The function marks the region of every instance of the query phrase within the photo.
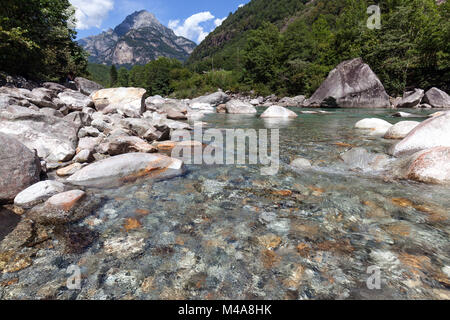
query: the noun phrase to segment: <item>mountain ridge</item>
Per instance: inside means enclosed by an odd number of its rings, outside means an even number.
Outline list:
[[[94,63],[112,65],[143,65],[162,56],[163,57],[174,58],[184,62],[197,45],[194,42],[183,37],[178,36],[169,28],[161,24],[153,14],[145,10],[141,10],[128,15],[122,22],[113,29],[111,28],[98,35],[87,37],[79,40],[78,43],[90,54],[89,58],[89,62]]]

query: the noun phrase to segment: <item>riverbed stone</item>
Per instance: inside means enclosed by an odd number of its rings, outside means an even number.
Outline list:
[[[270,107],[261,115],[261,118],[295,118],[299,116],[294,112],[290,110],[280,106],[275,105]]]
[[[73,161],[79,163],[83,163],[92,162],[94,159],[90,150],[86,149],[84,149],[82,150],[76,154],[76,155],[73,159]]]
[[[81,93],[87,96],[88,96],[95,92],[96,91],[103,89],[103,86],[93,81],[80,77],[76,77],[74,81],[77,88]]]
[[[258,112],[257,111],[254,106],[250,104],[239,100],[235,99],[226,103],[226,107],[227,113],[232,114],[255,114]]]
[[[73,174],[82,168],[82,164],[77,162],[74,163],[68,166],[61,168],[56,171],[56,174],[61,177],[64,177],[69,176]]]
[[[62,162],[70,160],[74,155],[78,140],[77,134],[79,126],[57,117],[50,116],[21,107],[9,107],[0,111],[0,132],[13,136],[30,149],[37,150],[38,156],[49,162]]]
[[[134,153],[130,153],[109,158],[96,162],[85,167],[67,179],[69,183],[80,186],[93,187],[105,187],[112,186],[141,178],[156,178],[156,179],[173,177],[182,174],[184,170],[184,166],[182,161],[158,154]]]
[[[91,96],[94,102],[96,110],[105,113],[112,113],[116,112],[130,117],[139,118],[145,111],[145,107],[144,96],[147,90],[140,88],[113,88],[109,89],[104,89],[94,92]]]
[[[364,171],[374,170],[376,171],[384,169],[387,164],[388,164],[389,158],[387,155],[382,154],[378,154],[372,153],[363,148],[352,148],[352,149],[340,155],[340,158],[352,169],[356,169]]]
[[[450,113],[445,113],[428,119],[417,126],[402,140],[390,149],[391,154],[397,157],[406,155],[410,155],[422,150],[440,146],[445,147],[450,147]]]
[[[376,118],[366,118],[368,119],[363,119],[359,121],[355,124],[355,128],[359,129],[368,130],[371,136],[372,135],[377,135],[381,136],[385,135],[388,130],[392,127],[392,124],[382,119]]]
[[[41,169],[40,161],[34,152],[29,149],[23,144],[13,137],[0,133],[0,202],[10,202],[22,191],[28,187],[39,181]]]
[[[112,135],[104,141],[96,150],[101,153],[108,154],[112,156],[120,155],[120,154],[136,152],[147,153],[155,152],[156,150],[149,143],[138,137],[133,136],[121,135]]]
[[[26,209],[30,208],[39,203],[45,201],[52,196],[60,193],[64,192],[65,186],[63,183],[57,181],[47,180],[34,184],[21,192],[15,197],[14,202],[15,205]]]
[[[450,184],[450,147],[436,147],[421,151],[413,155],[410,163],[405,174],[408,179],[426,183],[437,184]]]
[[[425,93],[423,100],[423,102],[430,105],[431,107],[436,108],[450,108],[450,96],[445,92],[437,88],[433,87]]]
[[[414,121],[402,121],[397,123],[390,128],[389,129],[384,136],[385,139],[402,139],[406,137],[412,130],[420,124],[420,122]]]
[[[64,91],[58,94],[58,98],[65,104],[68,106],[71,111],[81,111],[86,107],[93,107],[94,105],[93,100],[89,97],[77,91],[69,90]]]
[[[202,96],[195,98],[190,101],[191,106],[196,103],[200,103],[209,104],[213,106],[216,106],[220,104],[223,104],[229,101],[230,97],[222,91],[219,91],[208,95]]]
[[[304,169],[311,168],[311,163],[308,159],[302,158],[296,158],[289,164],[292,166],[299,169]]]
[[[416,90],[404,93],[402,100],[398,103],[398,108],[413,108],[418,107],[424,96],[424,90],[420,89],[414,89]]]

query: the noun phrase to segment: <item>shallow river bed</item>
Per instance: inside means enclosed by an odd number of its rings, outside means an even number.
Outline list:
[[[449,240],[450,188],[403,181],[390,181],[378,173],[349,170],[338,157],[353,146],[384,154],[394,142],[371,136],[352,128],[359,119],[370,117],[380,117],[392,123],[402,120],[390,117],[392,110],[330,110],[332,114],[301,115],[296,119],[287,122],[265,121],[254,116],[209,115],[202,120],[214,128],[280,128],[280,161],[285,164],[298,157],[310,159],[314,167],[307,170],[295,170],[283,164],[277,176],[262,176],[258,165],[188,165],[185,176],[163,181],[143,181],[112,190],[88,191],[94,199],[101,201],[99,208],[88,217],[65,230],[59,235],[21,250],[16,267],[0,274],[0,299],[29,299],[40,298],[63,299],[450,299],[450,244]],[[79,266],[81,273],[81,289],[69,290],[65,283],[72,274],[66,272],[70,265]],[[379,289],[373,287],[376,283],[377,269],[381,278]]]

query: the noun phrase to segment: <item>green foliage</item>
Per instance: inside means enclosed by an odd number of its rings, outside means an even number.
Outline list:
[[[232,71],[234,76],[243,75],[239,79],[240,87],[246,90],[250,87],[260,92],[271,91],[280,94],[312,94],[333,68],[344,60],[360,57],[367,62],[379,77],[390,94],[399,94],[411,87],[420,87],[426,89],[434,85],[445,90],[450,90],[450,14],[450,1],[439,5],[433,0],[389,0],[380,2],[381,12],[381,30],[372,30],[367,27],[367,7],[378,2],[367,0],[342,0],[290,1],[252,0],[249,4],[228,17],[226,21],[206,38],[204,42],[195,49],[188,63],[190,69],[197,72],[211,71],[213,62],[215,67]]]
[[[244,73],[246,78],[247,79],[255,83],[262,83],[267,84],[271,82],[278,76],[279,62],[279,51],[281,44],[281,36],[275,25],[269,23],[265,23],[259,28],[251,32],[247,41],[243,56]]]
[[[129,83],[129,73],[127,69],[123,67],[121,67],[118,72],[117,85],[120,87],[128,87]]]
[[[0,70],[13,75],[21,75],[34,80],[61,80],[71,73],[75,75],[85,75],[87,64],[86,54],[74,41],[76,34],[74,29],[73,10],[68,0],[29,0],[25,1],[9,0],[3,0],[0,11]]]
[[[105,65],[89,63],[87,67],[88,75],[88,79],[100,84],[105,87],[108,87],[110,83],[109,75],[110,67],[109,67]]]

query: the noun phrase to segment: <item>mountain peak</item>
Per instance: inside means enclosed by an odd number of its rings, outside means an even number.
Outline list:
[[[194,42],[182,37],[176,36],[173,30],[161,24],[153,14],[145,10],[141,10],[128,15],[121,24],[114,28],[100,34],[79,40],[79,42],[86,51],[90,54],[89,61],[94,63],[124,65],[144,64],[161,56],[178,59],[184,62],[196,46]]]
[[[131,30],[135,30],[147,27],[155,26],[159,26],[162,24],[156,19],[155,15],[145,10],[136,11],[130,15],[125,18],[125,20],[114,29],[115,33],[119,36],[123,36]]]

